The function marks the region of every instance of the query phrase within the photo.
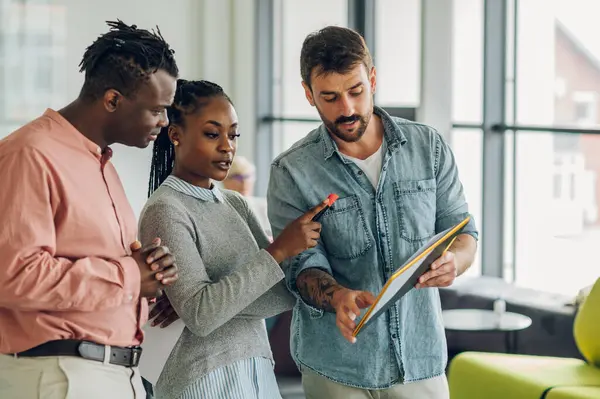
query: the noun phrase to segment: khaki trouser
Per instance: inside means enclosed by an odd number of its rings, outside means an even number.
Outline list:
[[[369,390],[356,388],[344,385],[334,382],[311,371],[306,369],[302,371],[302,382],[305,394],[307,399],[449,399],[449,391],[446,376],[444,375],[421,381],[413,382],[405,384],[399,384],[387,389],[377,390]]]
[[[145,399],[146,396],[138,369],[114,365],[75,357],[62,356],[52,357],[23,357],[17,358],[6,355],[0,355],[0,398],[15,399]]]

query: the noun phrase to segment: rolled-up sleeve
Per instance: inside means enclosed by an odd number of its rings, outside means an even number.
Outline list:
[[[472,216],[469,212],[468,205],[464,193],[463,186],[460,180],[457,166],[451,148],[440,134],[435,132],[435,172],[437,184],[436,207],[436,232],[440,232],[449,228],[457,224],[468,216],[472,217],[463,230],[463,234],[469,234],[478,240],[478,233],[475,222]]]

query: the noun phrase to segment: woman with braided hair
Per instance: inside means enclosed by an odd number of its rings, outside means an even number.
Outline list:
[[[225,180],[235,155],[239,133],[238,120],[233,104],[221,87],[211,82],[178,80],[174,102],[168,109],[169,125],[162,129],[154,145],[148,201],[140,217],[140,236],[142,240],[159,235],[177,259],[179,280],[165,290],[169,302],[185,326],[164,367],[156,385],[157,398],[258,398],[271,399],[280,397],[273,370],[273,364],[264,319],[291,309],[295,301],[283,284],[284,273],[280,266],[284,260],[316,245],[320,232],[320,224],[312,221],[313,216],[326,206],[325,201],[292,222],[271,244],[245,199],[238,192],[220,189],[212,182]]]

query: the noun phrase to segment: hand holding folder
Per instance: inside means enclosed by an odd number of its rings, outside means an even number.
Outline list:
[[[418,282],[415,287],[419,289],[431,287],[445,287],[451,285],[457,275],[457,268],[454,255],[453,253],[448,253],[450,248],[456,240],[457,236],[455,236],[448,244],[440,257],[431,264],[430,270],[427,271],[419,277]]]
[[[469,221],[471,217],[467,217],[456,225],[435,235],[410,258],[397,272],[392,275],[378,295],[374,303],[368,310],[362,318],[353,332],[355,338],[365,327],[382,314],[399,300],[416,285],[418,278],[423,275],[433,262],[441,256],[447,251]]]
[[[347,288],[341,288],[333,294],[331,304],[336,312],[336,325],[342,334],[349,342],[354,343],[356,342],[353,332],[356,327],[355,319],[360,315],[362,309],[370,307],[376,300],[375,296],[369,292],[365,291],[352,290]]]

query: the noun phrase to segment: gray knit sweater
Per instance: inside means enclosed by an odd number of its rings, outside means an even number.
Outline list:
[[[232,191],[222,190],[223,202],[203,200],[176,190],[163,184],[149,199],[140,216],[140,240],[147,242],[158,236],[175,256],[179,271],[179,279],[173,286],[166,289],[167,296],[186,327],[167,361],[156,387],[157,398],[177,398],[187,386],[213,370],[239,360],[254,357],[272,358],[265,326],[264,319],[293,308],[295,301],[282,282],[285,273],[265,249],[270,243],[244,198]]]

